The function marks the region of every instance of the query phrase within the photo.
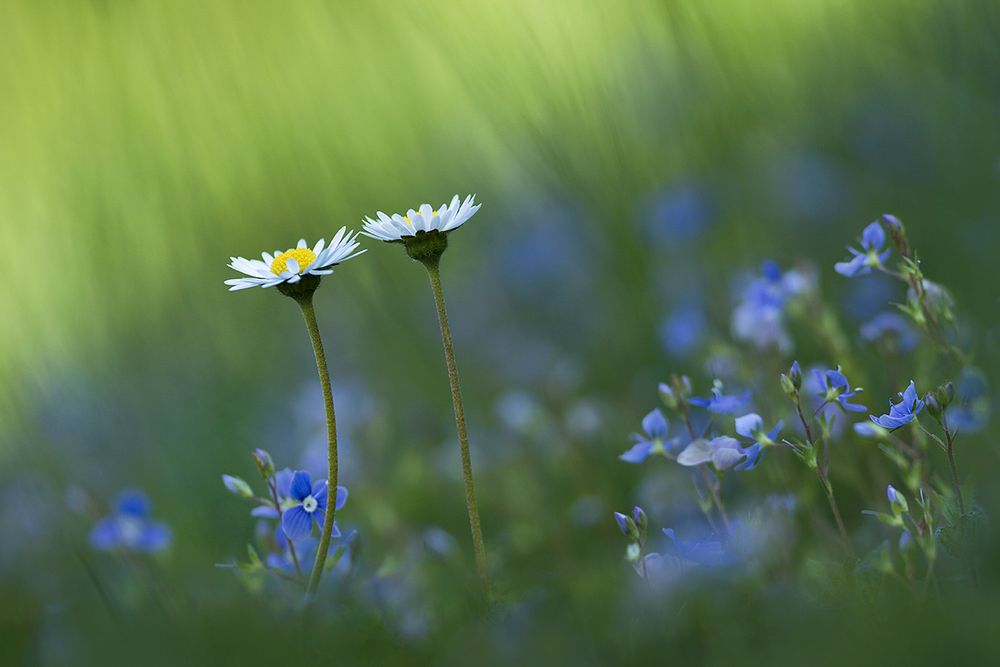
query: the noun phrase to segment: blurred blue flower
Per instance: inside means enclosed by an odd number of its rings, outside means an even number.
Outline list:
[[[635,444],[626,452],[618,457],[619,459],[630,463],[642,463],[651,453],[666,453],[664,441],[669,431],[669,424],[660,409],[654,409],[643,418],[642,425],[644,434],[633,433],[631,437]]]
[[[899,403],[895,404],[890,403],[890,412],[879,417],[871,416],[871,420],[876,424],[888,430],[894,430],[914,420],[916,416],[924,408],[924,403],[917,394],[914,381],[912,379],[907,388],[899,395],[901,399]]]
[[[972,433],[980,431],[989,423],[991,411],[991,402],[985,375],[980,369],[970,367],[963,370],[956,382],[956,400],[948,409],[948,425],[965,433]]]
[[[328,499],[327,480],[319,480],[313,485],[310,474],[304,471],[295,471],[291,482],[290,497],[297,503],[291,507],[283,510],[282,521],[282,529],[290,540],[298,541],[310,535],[314,523],[321,527],[324,520]],[[336,496],[336,510],[342,508],[347,500],[348,493],[346,488],[338,486]]]
[[[792,295],[777,264],[771,261],[767,261],[762,264],[760,276],[751,280],[741,291],[738,302],[732,313],[731,326],[734,338],[752,344],[755,348],[763,350],[775,347],[783,351],[791,348],[791,340],[785,328],[785,304]]]
[[[848,314],[857,319],[863,321],[874,317],[885,309],[887,303],[901,299],[899,284],[895,279],[881,273],[874,273],[862,281],[852,281],[848,283],[848,287],[841,300],[842,307]]]
[[[704,312],[699,305],[692,303],[678,307],[665,319],[660,329],[660,338],[663,345],[668,354],[676,358],[682,358],[688,356],[696,350],[705,338],[707,327],[707,322]]]
[[[861,326],[860,331],[862,338],[870,343],[883,344],[888,343],[901,352],[909,352],[916,348],[919,342],[919,335],[911,325],[909,320],[898,311],[883,311]]]
[[[693,397],[688,400],[691,404],[706,408],[710,412],[717,414],[734,414],[744,409],[749,402],[751,393],[747,391],[742,394],[724,394],[721,388],[717,386],[712,389],[712,396],[707,398]]]
[[[126,490],[119,495],[112,515],[101,520],[95,525],[90,534],[90,544],[96,549],[108,551],[119,549],[136,552],[149,553],[161,551],[169,547],[172,539],[172,533],[167,525],[150,519],[150,503],[145,494],[137,490]]]
[[[867,408],[862,405],[852,403],[848,400],[863,391],[861,388],[852,388],[846,377],[839,366],[836,370],[828,370],[823,373],[817,369],[813,370],[814,377],[819,388],[818,395],[823,401],[832,403],[836,401],[844,410],[852,412],[867,412]]]
[[[892,252],[885,249],[887,238],[881,222],[875,221],[866,226],[862,232],[861,241],[862,250],[858,250],[852,247],[847,247],[852,256],[849,260],[835,263],[836,272],[847,277],[870,273],[872,268],[882,266]]]
[[[850,191],[846,184],[843,172],[827,155],[814,151],[797,151],[782,154],[774,166],[772,178],[775,191],[774,196],[782,214],[799,222],[803,220],[824,223],[835,220],[842,216],[850,197]]]
[[[869,421],[854,423],[853,428],[854,432],[861,437],[873,439],[884,437],[885,432],[883,428]]]
[[[669,187],[654,197],[648,207],[649,225],[650,234],[654,242],[667,248],[675,248],[680,244],[695,240],[705,233],[714,220],[717,206],[709,188],[695,183],[688,182]]]
[[[694,541],[683,541],[678,538],[673,528],[664,528],[663,533],[671,540],[675,553],[681,558],[708,567],[722,567],[735,564],[738,560],[735,556],[720,539],[710,539]]]

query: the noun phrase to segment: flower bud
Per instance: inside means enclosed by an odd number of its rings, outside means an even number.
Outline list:
[[[678,402],[677,397],[673,389],[665,383],[659,383],[658,388],[661,399],[665,406],[670,409],[676,409],[678,406]]]
[[[904,512],[908,512],[908,504],[904,495],[897,490],[890,484],[887,487],[887,495],[894,513]]]
[[[954,400],[955,392],[955,388],[953,383],[949,381],[943,385],[939,386],[935,392],[935,397],[943,410],[947,408]]]
[[[929,393],[924,397],[924,402],[928,412],[935,418],[940,418],[943,408],[933,393]]]
[[[269,480],[275,475],[275,470],[273,461],[269,453],[261,448],[257,448],[252,454],[253,461],[265,482]]]
[[[798,362],[794,361],[790,369],[788,374],[791,381],[796,390],[801,389],[802,383],[802,375],[801,368]]]
[[[241,478],[223,474],[222,479],[223,483],[227,490],[234,494],[245,498],[249,498],[253,497],[253,493],[248,483]]]
[[[634,506],[632,517],[641,535],[646,533],[648,525],[648,520],[646,515],[640,506]]]
[[[614,512],[614,516],[620,530],[625,536],[631,539],[638,539],[639,532],[635,522],[632,518],[625,515],[619,512]]]
[[[783,392],[790,396],[794,397],[797,392],[792,379],[786,374],[782,373],[780,376],[780,382]]]
[[[907,551],[909,548],[913,546],[913,542],[912,537],[909,531],[904,530],[900,536],[898,543],[898,547],[901,552]]]
[[[909,257],[909,248],[903,224],[897,217],[891,214],[883,214],[881,218],[883,225],[887,228],[897,250],[901,255]]]

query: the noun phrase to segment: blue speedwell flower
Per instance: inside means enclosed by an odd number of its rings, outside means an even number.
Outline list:
[[[712,391],[712,396],[707,398],[702,398],[694,397],[688,400],[691,404],[706,408],[710,412],[717,414],[734,414],[744,409],[749,401],[750,397],[750,392],[748,391],[738,395],[734,394],[730,395],[724,394],[720,386],[717,385]]]
[[[847,247],[852,257],[845,261],[835,263],[835,269],[838,273],[847,277],[870,273],[872,268],[882,266],[890,254],[890,250],[884,249],[886,244],[886,236],[883,226],[878,220],[867,225],[862,233],[861,240],[862,249],[858,250],[852,247]]]
[[[813,371],[819,390],[819,397],[829,403],[837,402],[844,410],[852,412],[866,412],[867,408],[863,405],[851,403],[849,399],[862,392],[863,388],[852,388],[846,377],[839,366],[836,370],[827,370],[824,374],[817,369]]]
[[[770,431],[765,431],[763,419],[757,413],[749,413],[735,419],[735,427],[737,434],[752,441],[751,445],[745,449],[747,459],[736,469],[751,469],[757,465],[764,449],[775,445],[784,423],[779,421]]]
[[[711,462],[717,470],[726,470],[732,468],[740,471],[753,469],[760,460],[760,447],[754,448],[744,448],[739,441],[734,438],[726,436],[721,436],[711,440],[697,439],[690,443],[677,457],[677,462],[684,466],[691,467]]]
[[[634,433],[631,437],[635,444],[626,452],[618,457],[622,460],[631,463],[641,463],[652,454],[667,454],[665,439],[669,430],[669,424],[660,409],[654,409],[643,418],[642,425],[645,434]]]
[[[894,430],[914,420],[919,413],[924,407],[924,403],[919,397],[915,388],[915,384],[912,379],[907,388],[902,392],[898,394],[901,399],[899,403],[895,404],[890,403],[890,412],[879,417],[871,416],[871,420],[879,426],[888,430]]]
[[[283,510],[282,521],[282,528],[287,537],[294,541],[310,536],[314,522],[321,527],[324,520],[328,499],[328,489],[326,480],[318,480],[314,485],[308,472],[296,471],[291,481],[290,496],[296,503],[291,507]],[[347,499],[347,490],[343,487],[337,487],[336,509],[343,507]]]
[[[136,490],[126,490],[118,496],[113,514],[99,521],[94,527],[90,535],[90,543],[94,548],[105,551],[118,550],[149,553],[161,551],[169,547],[172,537],[171,531],[167,525],[150,519],[150,503],[145,494]]]

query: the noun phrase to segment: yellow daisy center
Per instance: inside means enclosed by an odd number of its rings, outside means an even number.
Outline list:
[[[295,259],[299,266],[299,272],[303,271],[316,260],[316,255],[310,248],[296,248],[277,255],[271,265],[271,270],[275,275],[279,275],[288,269],[287,265],[288,259]]]
[[[412,222],[409,216],[404,216],[404,221],[411,225],[412,225]],[[431,216],[433,217],[438,216],[438,211],[436,210],[431,212]]]

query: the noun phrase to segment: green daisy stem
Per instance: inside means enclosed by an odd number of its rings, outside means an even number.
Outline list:
[[[328,501],[315,560],[307,586],[307,597],[315,594],[323,574],[331,537],[335,516],[338,481],[338,460],[336,420],[331,386],[325,353],[313,305],[312,294],[295,299],[302,311],[310,337],[322,390],[327,421],[328,455]]]
[[[459,442],[467,507],[478,572],[484,590],[488,598],[492,595],[491,584],[485,546],[480,521],[477,500],[474,487],[472,465],[458,371],[453,347],[453,343],[445,305],[439,269],[439,257],[422,262],[427,270],[435,300],[450,384],[453,407]]]

